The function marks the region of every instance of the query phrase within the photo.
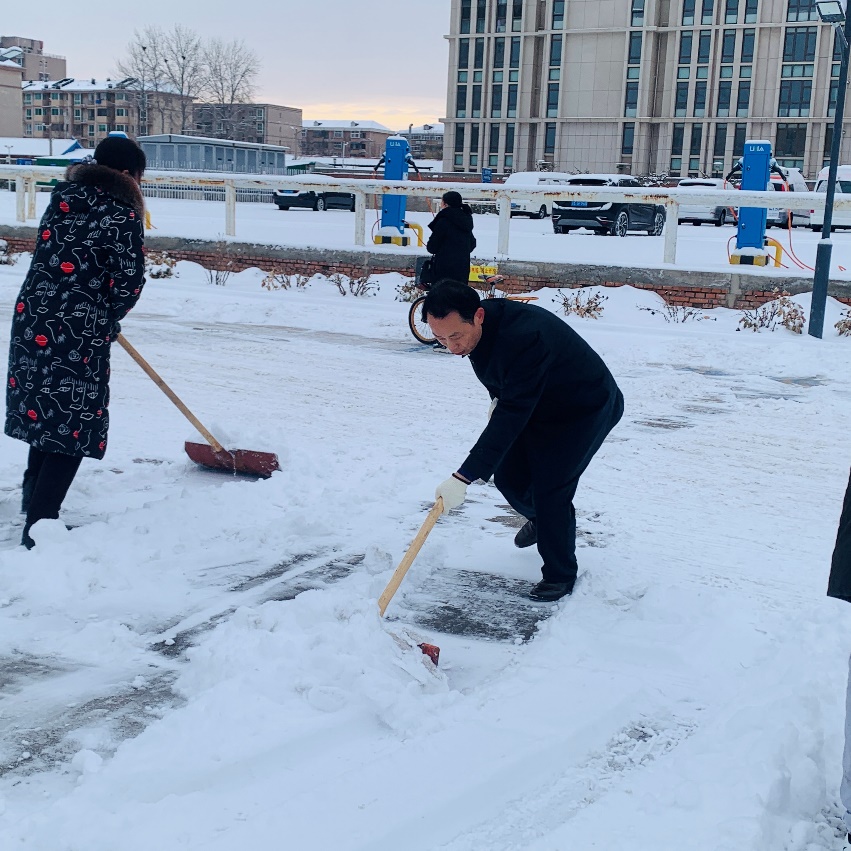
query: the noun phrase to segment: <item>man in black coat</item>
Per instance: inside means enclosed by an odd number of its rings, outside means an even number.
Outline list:
[[[462,202],[462,196],[457,191],[447,191],[442,198],[441,209],[428,226],[432,232],[426,244],[427,251],[434,255],[430,283],[446,279],[467,283],[470,275],[471,255],[477,244],[473,232],[473,220],[471,208]]]
[[[56,517],[83,457],[102,458],[106,450],[109,421],[110,344],[116,339],[120,321],[135,304],[144,286],[144,200],[139,186],[146,164],[143,150],[127,137],[106,137],[95,150],[95,159],[70,166],[64,181],[57,184],[41,222],[30,268],[17,298],[13,314],[6,391],[5,433],[30,445],[23,485],[22,511],[27,514],[22,543],[31,548],[30,527],[39,520]]]
[[[851,478],[849,480],[844,499],[835,546],[832,558],[827,595],[851,603]],[[843,776],[840,791],[841,801],[846,810],[845,821],[849,842],[851,842],[851,672],[849,678],[846,700],[845,745],[843,760]]]
[[[448,282],[431,290],[423,303],[423,320],[428,322],[437,339],[455,355],[468,356],[478,379],[487,388],[492,400],[489,423],[459,469],[436,489],[436,497],[442,497],[445,512],[457,507],[465,500],[467,484],[494,476],[494,483],[507,500],[527,521],[514,539],[520,548],[536,544],[543,560],[542,579],[530,592],[532,599],[554,601],[572,592],[578,569],[575,552],[576,524],[573,500],[580,477],[623,412],[623,397],[605,363],[578,334],[557,316],[539,307],[503,299],[480,301],[478,293],[469,286]]]

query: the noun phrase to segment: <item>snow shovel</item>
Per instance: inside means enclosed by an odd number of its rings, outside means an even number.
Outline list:
[[[439,496],[395,571],[390,581],[381,595],[378,602],[380,616],[383,617],[391,600],[400,586],[406,574],[437,521],[443,512],[443,498]],[[417,645],[424,655],[428,656],[434,664],[438,664],[440,650],[438,646],[424,642]]]
[[[269,478],[274,471],[280,470],[277,454],[247,450],[227,450],[204,426],[151,366],[127,340],[120,332],[117,337],[117,341],[181,412],[206,440],[209,445],[186,441],[184,447],[189,458],[199,465],[213,469],[258,476],[262,478]]]

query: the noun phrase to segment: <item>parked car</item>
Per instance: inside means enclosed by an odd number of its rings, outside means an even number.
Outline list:
[[[339,209],[354,211],[355,207],[355,197],[352,193],[329,191],[316,192],[312,190],[301,191],[297,190],[274,190],[273,195],[273,200],[280,210],[288,210],[294,207],[316,210]]]
[[[777,226],[785,228],[789,226],[790,215],[792,226],[809,226],[811,218],[810,206],[792,208],[788,207],[769,208],[767,215],[767,227]],[[781,168],[786,178],[786,183],[783,182],[779,175],[772,173],[768,188],[778,192],[810,193],[807,185],[800,170],[796,168]],[[786,204],[798,199],[785,198]]]
[[[512,188],[532,187],[536,188],[562,184],[575,175],[565,173],[547,172],[513,172],[505,181],[505,185]],[[532,218],[545,219],[551,212],[546,203],[540,198],[526,198],[511,196],[511,216],[524,215]]]
[[[552,222],[555,233],[566,233],[577,228],[588,228],[599,234],[609,234],[623,237],[630,231],[644,231],[650,235],[661,235],[665,222],[665,206],[648,203],[568,201],[556,201],[553,205]],[[642,186],[634,176],[611,174],[580,174],[568,176],[564,183],[571,187],[620,187],[640,190]]]
[[[851,196],[851,165],[838,165],[835,189],[836,197],[847,194]],[[842,228],[851,228],[851,211],[847,210],[842,211],[834,209],[831,221],[831,230]],[[824,209],[810,209],[810,227],[815,232],[822,231],[824,223]],[[828,168],[826,167],[819,172],[814,191],[818,193],[826,193],[828,182]]]
[[[689,223],[699,227],[703,222],[711,223],[718,227],[724,225],[728,218],[734,218],[725,205],[693,205],[680,203],[677,223]],[[677,183],[677,188],[699,191],[706,189],[724,189],[725,181],[719,178],[683,178]]]

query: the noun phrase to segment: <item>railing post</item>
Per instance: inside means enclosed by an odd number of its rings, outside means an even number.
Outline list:
[[[366,193],[358,191],[354,193],[355,195],[355,223],[354,244],[361,246],[366,245],[365,233],[366,211]]]
[[[16,220],[19,222],[26,222],[26,188],[25,181],[21,175],[17,175],[15,179],[16,193]]]
[[[35,176],[32,176],[28,182],[28,194],[27,217],[29,219],[33,219],[37,218],[36,205],[36,194],[37,182]]]
[[[509,240],[511,215],[511,200],[509,195],[505,194],[501,194],[497,196],[496,202],[498,207],[499,223],[497,253],[503,257],[507,257],[509,249]]]
[[[225,183],[225,197],[226,213],[225,232],[227,236],[236,236],[236,186],[230,181]]]
[[[666,213],[666,221],[664,239],[664,251],[663,262],[672,264],[676,263],[677,240],[678,224],[678,211],[679,205],[675,200],[668,198],[665,203]]]

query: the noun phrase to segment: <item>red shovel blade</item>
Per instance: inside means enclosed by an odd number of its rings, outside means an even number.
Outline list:
[[[198,464],[211,469],[224,471],[235,474],[246,474],[266,478],[270,477],[273,472],[280,470],[277,454],[247,450],[225,450],[217,453],[209,444],[186,441],[185,450],[190,459]]]

